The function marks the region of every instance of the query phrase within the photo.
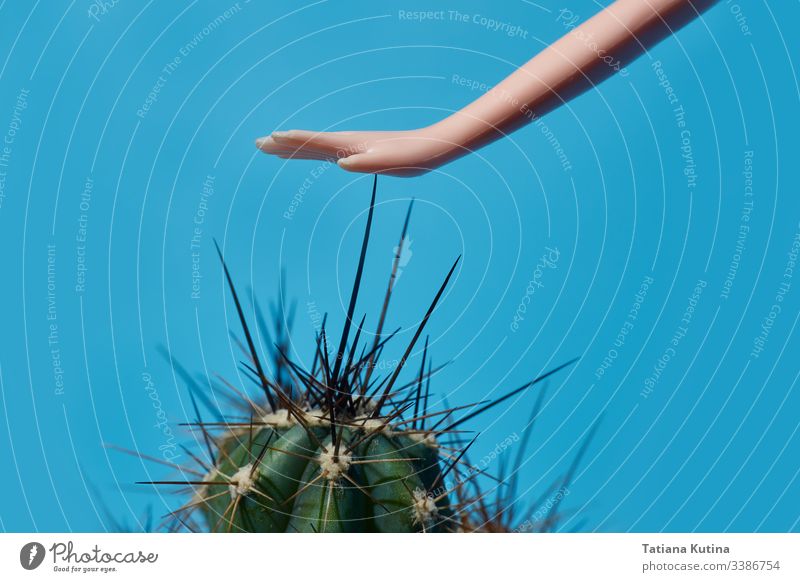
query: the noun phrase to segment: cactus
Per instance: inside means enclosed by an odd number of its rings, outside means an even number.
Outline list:
[[[570,491],[575,474],[599,426],[599,421],[595,422],[584,439],[565,474],[552,482],[539,497],[528,503],[522,503],[519,494],[519,475],[528,450],[533,427],[541,412],[547,386],[546,382],[540,389],[513,463],[510,467],[502,461],[496,481],[489,490],[484,491],[477,479],[472,481],[470,491],[460,487],[454,490],[459,506],[471,508],[459,515],[460,531],[484,533],[544,533],[558,531],[563,514],[560,510],[561,504]],[[570,531],[580,531],[584,523],[581,519]]]
[[[330,350],[325,320],[317,337],[312,368],[305,371],[288,356],[288,325],[279,325],[271,353],[273,374],[268,380],[227,265],[217,247],[245,339],[242,348],[248,360],[242,368],[259,388],[260,397],[252,398],[234,386],[227,384],[242,413],[237,420],[202,421],[194,396],[199,393],[197,387],[191,394],[196,416],[191,426],[201,434],[207,449],[207,459],[191,454],[198,466],[179,469],[196,477],[186,481],[157,481],[150,484],[181,485],[192,499],[172,513],[174,527],[217,532],[432,532],[463,531],[470,520],[464,516],[480,506],[464,490],[481,472],[472,470],[464,458],[473,441],[465,443],[459,426],[536,384],[573,362],[568,362],[492,402],[429,412],[430,376],[435,372],[428,358],[426,339],[421,365],[412,381],[400,385],[399,377],[458,264],[455,259],[394,371],[382,380],[373,376],[376,361],[393,334],[382,333],[404,243],[413,202],[409,206],[374,338],[357,352],[365,318],[356,326],[353,321],[374,212],[377,181],[376,176],[346,320],[336,350]],[[264,319],[256,304],[260,334],[268,335]],[[177,369],[191,385],[192,379],[181,369]],[[284,321],[283,312],[275,318]]]
[[[449,505],[446,492],[434,498],[427,493],[434,490],[442,477],[435,440],[415,438],[421,433],[387,430],[388,424],[383,420],[375,420],[367,408],[359,415],[338,417],[333,421],[322,412],[302,411],[303,421],[293,418],[287,413],[264,419],[268,424],[244,442],[231,438],[230,449],[210,476],[202,502],[206,519],[214,531],[226,530],[269,532],[295,531],[304,532],[376,531],[385,532],[440,531],[448,519]]]

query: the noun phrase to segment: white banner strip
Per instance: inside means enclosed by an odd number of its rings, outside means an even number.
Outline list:
[[[719,580],[766,581],[800,580],[800,534],[455,534],[409,535],[349,534],[332,535],[298,534],[0,534],[0,572],[3,580],[102,579],[122,581],[192,576],[196,580],[279,580],[283,582],[373,580],[377,582],[408,582],[418,576],[420,581],[441,578],[470,581],[555,580]]]

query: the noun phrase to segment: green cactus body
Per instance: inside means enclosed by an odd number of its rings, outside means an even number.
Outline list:
[[[280,532],[389,532],[446,531],[450,513],[448,497],[442,490],[437,496],[433,488],[442,480],[437,443],[434,438],[413,432],[394,432],[388,425],[367,417],[354,419],[341,431],[338,455],[331,435],[330,422],[319,417],[320,412],[305,413],[303,426],[291,415],[269,415],[263,424],[228,436],[221,448],[223,452],[218,467],[205,478],[209,484],[199,490],[199,502],[212,531]]]

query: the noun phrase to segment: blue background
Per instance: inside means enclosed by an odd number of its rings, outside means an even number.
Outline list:
[[[192,416],[185,386],[159,351],[163,346],[191,371],[220,374],[242,385],[236,366],[241,356],[226,330],[237,325],[211,239],[218,238],[242,292],[252,289],[264,304],[276,296],[281,269],[286,271],[286,293],[299,303],[294,342],[298,360],[309,361],[316,316],[329,311],[332,330],[340,329],[365,218],[371,178],[308,162],[286,162],[259,154],[252,141],[274,129],[407,129],[431,123],[480,95],[458,79],[493,85],[565,32],[563,7],[584,20],[600,8],[599,2],[436,2],[444,19],[422,22],[402,18],[399,11],[428,9],[430,2],[106,2],[0,2],[0,129],[7,151],[0,211],[3,251],[0,351],[0,466],[4,467],[0,527],[5,531],[140,528],[148,510],[158,517],[180,503],[165,490],[132,485],[136,481],[169,477],[169,469],[107,447],[115,445],[158,458],[176,442],[196,445],[180,424]],[[798,191],[798,39],[790,24],[800,18],[797,2],[723,2],[613,78],[509,138],[421,178],[382,178],[359,308],[373,329],[408,199],[418,198],[409,232],[412,243],[388,318],[407,341],[455,256],[464,257],[429,328],[434,364],[451,363],[433,378],[434,400],[460,404],[491,398],[577,355],[581,361],[552,378],[521,474],[523,503],[537,497],[565,472],[592,424],[603,419],[564,501],[565,528],[611,531],[797,531],[800,512],[797,331],[800,281],[789,256],[800,227]],[[482,433],[472,455],[477,460],[525,428],[535,395],[530,392],[469,424]],[[206,180],[214,184],[202,216],[199,254],[193,259],[190,243]],[[534,273],[546,247],[559,249],[556,266]],[[635,321],[628,318],[642,282],[653,277]],[[483,26],[481,15],[520,29],[512,36]],[[653,62],[659,62],[678,101],[671,105]],[[695,308],[684,337],[671,344],[689,305]],[[752,152],[752,196],[746,196],[745,158]],[[666,353],[668,358],[651,391],[645,387]],[[161,86],[148,111],[141,110],[161,75]],[[199,297],[192,298],[193,266],[200,272]],[[405,344],[398,340],[386,357],[399,357]],[[699,280],[706,284],[697,301],[689,301]],[[76,290],[82,259],[86,287]],[[449,9],[468,15],[467,23],[450,17]],[[759,337],[767,337],[757,358],[752,352]],[[686,127],[678,126],[677,106],[683,107]],[[527,311],[511,325],[523,300]]]

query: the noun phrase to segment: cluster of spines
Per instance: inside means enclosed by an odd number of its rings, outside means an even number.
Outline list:
[[[491,402],[481,402],[429,412],[430,380],[437,370],[431,363],[426,339],[419,371],[411,381],[398,386],[398,378],[437,305],[461,258],[456,259],[440,286],[393,373],[381,379],[372,375],[386,343],[398,333],[382,334],[414,201],[409,204],[372,345],[365,343],[357,354],[366,315],[355,325],[354,318],[374,213],[377,182],[375,177],[365,231],[346,318],[335,352],[330,349],[325,316],[317,336],[311,369],[305,370],[289,357],[289,334],[295,309],[286,314],[283,292],[272,314],[277,326],[271,348],[272,380],[268,379],[231,275],[218,245],[217,249],[242,328],[244,342],[238,342],[248,361],[241,362],[242,372],[260,388],[261,398],[255,398],[218,376],[242,415],[239,419],[202,421],[195,395],[211,406],[210,402],[188,372],[175,366],[190,386],[190,396],[196,419],[186,425],[201,433],[208,457],[205,461],[186,447],[182,448],[197,466],[171,466],[194,477],[185,480],[153,481],[147,484],[182,486],[180,492],[193,494],[188,502],[166,516],[169,529],[185,528],[195,532],[200,529],[192,514],[213,500],[205,494],[210,486],[224,486],[226,490],[212,496],[230,495],[230,502],[216,524],[207,524],[216,532],[222,522],[231,530],[239,501],[244,495],[265,496],[253,484],[258,466],[267,452],[275,449],[268,440],[248,462],[229,475],[223,475],[218,468],[228,453],[220,438],[248,439],[252,445],[254,431],[267,426],[280,427],[301,426],[322,453],[316,460],[329,480],[348,479],[346,469],[353,463],[382,462],[378,459],[353,460],[354,449],[377,434],[401,434],[426,444],[437,451],[443,467],[427,491],[414,491],[412,511],[425,531],[426,521],[436,517],[447,521],[447,531],[497,531],[511,528],[514,484],[491,504],[475,478],[486,472],[468,463],[468,451],[477,436],[465,444],[459,426],[539,383],[575,361],[567,362]],[[259,333],[269,338],[268,327],[258,304],[254,301]],[[456,501],[446,501],[448,517],[439,516],[440,502],[451,497]],[[456,476],[452,488],[445,487],[445,479],[452,471]],[[343,436],[356,432],[360,435],[345,443]],[[327,438],[318,437],[318,427],[326,428]]]

